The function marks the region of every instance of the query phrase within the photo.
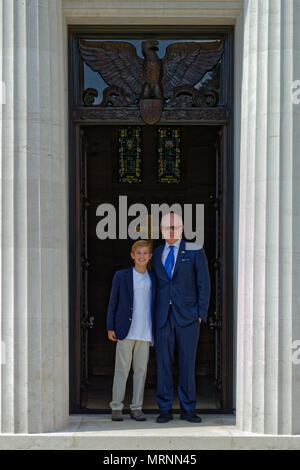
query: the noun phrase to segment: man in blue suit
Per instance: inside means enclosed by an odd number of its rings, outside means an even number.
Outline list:
[[[195,423],[201,422],[201,418],[195,414],[196,402],[195,369],[196,355],[201,321],[206,322],[210,296],[210,279],[207,260],[204,249],[198,245],[184,241],[181,237],[183,229],[182,218],[178,215],[172,212],[162,217],[161,230],[165,239],[165,243],[154,250],[152,261],[152,268],[157,280],[155,336],[155,342],[157,365],[157,390],[156,399],[160,410],[160,414],[156,421],[161,424],[173,419],[172,406],[174,396],[172,368],[174,357],[175,342],[178,349],[179,375],[178,393],[181,410],[180,418]]]

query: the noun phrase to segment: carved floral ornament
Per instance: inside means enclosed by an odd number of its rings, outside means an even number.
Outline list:
[[[80,40],[79,45],[80,54],[85,63],[94,71],[98,73],[108,85],[103,92],[103,99],[99,107],[107,106],[133,108],[139,107],[142,119],[149,124],[154,124],[159,121],[164,109],[173,108],[186,108],[206,106],[216,106],[218,102],[218,94],[216,90],[208,90],[203,97],[195,87],[208,71],[212,70],[219,61],[223,53],[223,41],[191,42],[181,42],[170,44],[167,48],[164,58],[160,59],[157,54],[159,42],[155,40],[142,41],[142,51],[144,59],[138,56],[135,46],[127,42],[107,41],[100,42]],[[89,107],[98,94],[97,90],[88,88],[82,95],[84,104]]]

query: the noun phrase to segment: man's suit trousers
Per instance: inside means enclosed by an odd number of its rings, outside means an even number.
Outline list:
[[[174,360],[175,344],[177,344],[179,372],[178,393],[181,409],[185,411],[193,411],[196,407],[195,363],[200,329],[200,324],[198,320],[185,327],[177,326],[172,310],[170,306],[167,321],[165,326],[156,330],[155,344],[157,363],[157,390],[156,401],[161,411],[171,410],[174,398],[173,375],[173,364]]]

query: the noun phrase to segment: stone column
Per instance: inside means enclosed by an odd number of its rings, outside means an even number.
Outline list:
[[[240,166],[239,258],[238,277],[237,419],[237,425],[241,430],[269,434],[300,434],[300,365],[292,362],[293,342],[300,339],[300,220],[299,216],[300,198],[299,180],[300,172],[300,104],[296,105],[292,103],[292,82],[300,78],[300,0],[246,0],[244,14],[244,44],[242,98],[242,120]]]
[[[5,103],[1,107],[1,185],[0,189],[1,231],[0,257],[1,261],[1,322],[2,360],[0,380],[1,433],[21,433],[44,432],[59,429],[67,424],[69,419],[68,390],[68,300],[67,227],[68,221],[67,198],[67,165],[65,136],[66,114],[63,103],[64,86],[63,65],[62,11],[61,0],[2,0],[0,4],[0,21],[1,79],[5,85]]]

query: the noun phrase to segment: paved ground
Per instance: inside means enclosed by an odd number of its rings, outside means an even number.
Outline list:
[[[168,423],[159,425],[155,421],[157,415],[147,415],[147,421],[139,423],[131,419],[129,415],[125,415],[124,422],[111,422],[110,415],[94,414],[88,415],[71,415],[69,425],[61,431],[41,434],[0,434],[0,449],[66,449],[71,450],[76,449],[135,450],[171,450],[228,449],[300,449],[300,436],[279,436],[263,435],[241,432],[235,427],[235,415],[216,415],[202,414],[203,423],[193,424],[179,419],[179,415],[175,415],[175,419]]]

